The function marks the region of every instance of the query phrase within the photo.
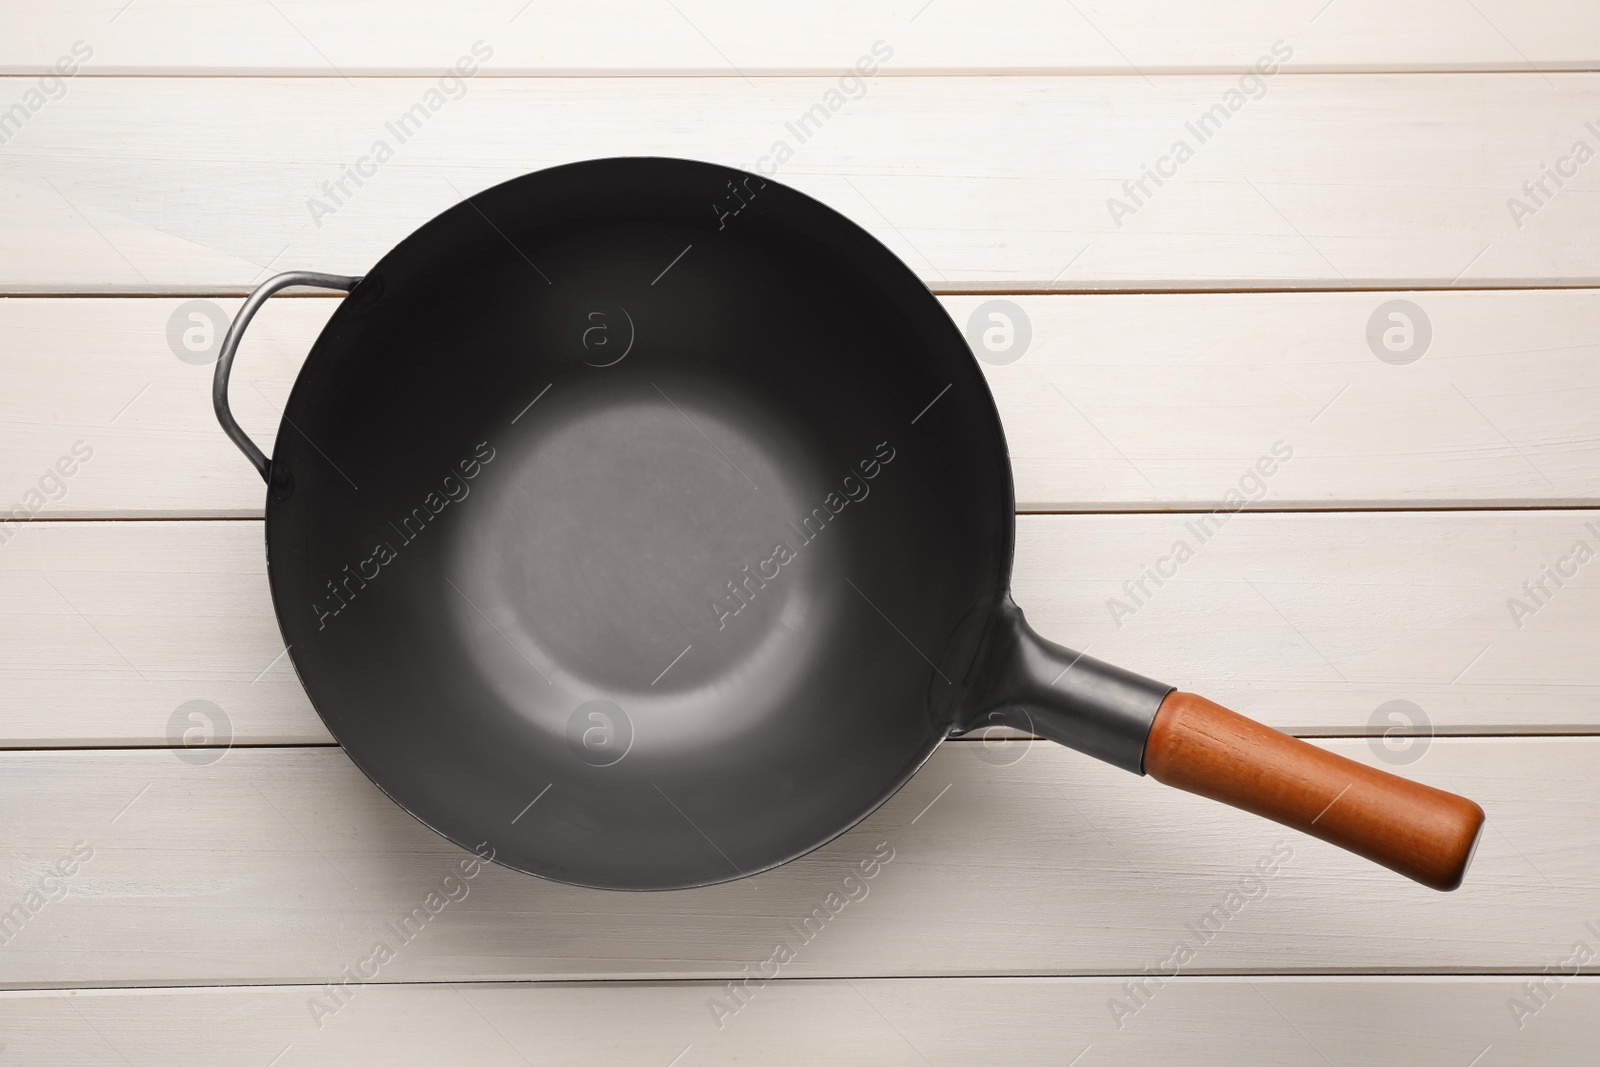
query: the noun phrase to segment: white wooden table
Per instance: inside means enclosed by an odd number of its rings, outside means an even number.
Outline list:
[[[1600,550],[1600,164],[1600,11],[1591,0],[1228,1],[864,0],[806,5],[698,0],[493,0],[324,3],[299,0],[59,0],[0,13],[0,506],[0,763],[0,1064],[956,1064],[1587,1065],[1600,1056],[1600,565],[1573,549]],[[1368,761],[1477,798],[1490,823],[1464,889],[1436,895],[1307,838],[1036,742],[952,743],[886,808],[823,851],[747,883],[650,896],[583,891],[484,868],[404,943],[391,933],[462,857],[383,798],[332,744],[284,660],[264,581],[260,482],[212,421],[208,329],[257,280],[291,267],[354,274],[460,195],[557,162],[625,153],[679,155],[762,169],[853,216],[921,272],[962,326],[1003,298],[1030,324],[1027,348],[983,353],[1011,443],[1020,509],[1016,596],[1042,631]],[[264,443],[332,297],[277,300],[246,341],[233,394],[242,422]],[[1133,612],[1108,606],[1280,441],[1293,450],[1247,508]],[[865,896],[832,916],[772,982],[737,985],[876,848],[893,850]],[[1188,940],[1195,957],[1170,978],[1173,945]],[[1277,873],[1254,886],[1240,880],[1269,856]],[[375,942],[394,948],[371,977]]]

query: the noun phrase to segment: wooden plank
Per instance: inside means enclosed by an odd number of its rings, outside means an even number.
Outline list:
[[[1269,480],[1261,506],[1274,508],[1569,505],[1600,500],[1600,289],[1405,293],[1186,294],[1010,297],[1014,347],[1024,319],[1029,339],[1022,351],[989,352],[982,338],[986,327],[1003,346],[1007,322],[990,319],[989,296],[947,296],[942,299],[958,326],[973,333],[1005,424],[1021,510],[1215,509],[1257,460],[1283,440],[1294,454]],[[0,299],[0,468],[8,472],[9,506],[78,439],[95,452],[40,517],[259,517],[264,497],[258,477],[217,428],[210,401],[211,364],[184,362],[183,330],[202,351],[219,340],[239,301],[168,298]],[[254,320],[236,366],[231,402],[244,427],[269,449],[297,369],[335,303],[326,299],[278,299]],[[1433,339],[1419,361],[1399,366],[1378,359],[1366,342],[1367,320],[1392,299],[1412,299],[1427,317]]]
[[[7,511],[79,440],[94,453],[41,510],[45,517],[216,517],[261,516],[265,498],[261,478],[219,429],[211,403],[212,362],[189,363],[174,353],[211,360],[241,300],[204,301],[197,312],[185,299],[68,300],[15,298],[0,300],[0,373],[8,385],[0,398],[0,468],[6,472],[4,506]],[[336,305],[334,300],[282,298],[269,302],[252,323],[238,355],[230,396],[231,408],[248,433],[270,451],[290,389],[312,341]],[[184,340],[185,331],[200,353],[194,356]]]
[[[261,523],[143,523],[110,524],[68,523],[31,524],[0,550],[0,679],[0,731],[11,746],[329,743],[330,738],[305,695],[286,656],[268,591]]]
[[[1410,775],[1475,797],[1489,813],[1489,825],[1464,889],[1442,895],[1277,826],[1041,743],[1005,766],[970,743],[948,743],[906,789],[851,833],[807,858],[749,881],[678,893],[610,893],[564,887],[495,867],[460,867],[473,857],[431,834],[380,793],[335,748],[237,749],[202,767],[162,749],[0,754],[1,902],[25,901],[57,861],[79,852],[60,899],[41,903],[0,952],[0,987],[266,983],[326,984],[352,966],[381,982],[606,978],[733,978],[792,941],[784,977],[1124,975],[1155,967],[1208,922],[1216,931],[1194,949],[1187,973],[1530,972],[1559,963],[1592,920],[1600,850],[1600,793],[1593,774],[1600,739],[1437,739]],[[801,940],[798,925],[842,886],[857,897]],[[432,892],[453,896],[402,939],[392,929]],[[1363,740],[1327,743],[1363,762],[1377,759]],[[843,879],[874,854],[883,860],[857,889]]]
[[[92,70],[102,73],[363,74],[429,73],[448,67],[477,38],[493,45],[491,69],[498,74],[719,74],[823,73],[850,66],[876,38],[893,44],[895,69],[905,72],[1145,72],[1246,70],[1276,38],[1293,42],[1297,67],[1322,71],[1594,68],[1600,24],[1593,6],[1580,0],[1477,0],[1477,14],[1444,0],[1395,7],[1372,0],[1343,0],[1332,10],[1324,0],[1230,0],[1201,9],[1168,0],[1076,4],[1066,10],[1042,0],[824,3],[804,6],[687,0],[667,6],[610,0],[595,3],[462,0],[449,4],[326,5],[288,0],[268,6],[237,0],[145,0],[126,8],[122,0],[76,0],[8,14],[9,33],[0,42],[0,72],[43,73],[75,38],[93,42]]]
[[[1269,480],[1260,506],[1274,508],[1475,506],[1592,503],[1600,489],[1600,290],[1503,292],[1196,294],[1014,298],[1033,328],[1029,349],[1012,364],[982,363],[1004,419],[1020,508],[1063,511],[1140,508],[1214,508],[1279,441],[1294,453]],[[1414,362],[1398,365],[1378,358],[1366,340],[1369,321],[1388,323],[1386,307],[1408,299],[1432,336]],[[946,297],[955,321],[979,336],[978,354],[999,360],[982,346],[982,324],[989,320],[996,345],[1005,343],[1004,323],[990,320],[989,297]]]
[[[324,996],[317,987],[0,993],[0,1025],[14,1061],[124,1067],[130,1064],[206,1067],[222,1062],[297,1067],[379,1062],[397,1067],[469,1062],[484,1067],[537,1067],[583,1063],[676,1064],[680,1067],[775,1061],[822,1065],[880,1064],[925,1067],[992,1062],[997,1048],[1018,1067],[1062,1067],[1076,1054],[1087,1067],[1143,1067],[1156,1062],[1228,1067],[1242,1063],[1325,1062],[1379,1067],[1461,1067],[1489,1047],[1484,1063],[1583,1063],[1600,1034],[1600,978],[1549,980],[1549,999],[1517,1026],[1508,1004],[1530,1002],[1522,977],[1281,977],[1178,978],[1152,989],[1149,1001],[1118,1028],[1107,1005],[1128,997],[1124,978],[915,979],[784,981],[753,989],[747,1004],[717,1027],[710,1006],[728,996],[724,985],[700,982],[543,984],[397,985],[365,987],[319,1029],[308,1007]]]
[[[1394,288],[1463,285],[1595,285],[1600,189],[1578,170],[1575,142],[1600,140],[1585,124],[1600,121],[1600,74],[1279,75],[1243,96],[1231,76],[1039,78],[874,78],[858,100],[841,97],[831,79],[607,78],[473,79],[448,100],[428,79],[77,78],[62,98],[46,102],[9,138],[0,190],[0,293],[242,289],[269,270],[296,267],[360,274],[420,223],[478,189],[548,165],[605,155],[678,155],[770,171],[860,221],[939,289]],[[416,104],[430,117],[401,142],[387,125]],[[816,133],[790,131],[814,105],[829,117]],[[33,81],[0,78],[0,101],[26,94]],[[1580,174],[1557,191],[1540,164]],[[354,163],[371,172],[358,189],[341,173]],[[1174,175],[1159,188],[1141,174],[1146,164]],[[380,165],[369,154],[382,139],[394,154]],[[1522,183],[1545,180],[1536,205]],[[1524,197],[1529,215],[1513,215],[1509,198]],[[348,198],[323,189],[343,179]]]
[[[1600,567],[1585,565],[1539,605],[1521,588],[1583,540],[1596,546],[1596,511],[1508,512],[1241,514],[1201,545],[1188,515],[1026,516],[1019,521],[1015,595],[1040,632],[1106,659],[1211,697],[1280,728],[1304,735],[1381,733],[1390,727],[1389,701],[1410,701],[1438,733],[1600,731],[1600,664],[1590,653],[1600,635]],[[198,699],[219,726],[205,744],[326,743],[330,740],[285,659],[267,588],[261,529],[258,522],[28,523],[0,553],[0,746],[175,745],[199,722],[182,709]],[[1193,544],[1195,555],[1159,588],[1142,575],[1182,538]],[[1537,611],[1512,616],[1512,596]]]
[[[1592,731],[1600,706],[1592,655],[1600,569],[1582,570],[1536,605],[1522,586],[1584,541],[1595,550],[1594,512],[1546,512],[1240,514],[1204,542],[1191,518],[1114,516],[1054,517],[1019,522],[1014,592],[1036,627],[1092,654],[1205,695],[1274,726],[1305,734],[1357,734],[1388,729],[1390,701],[1408,701],[1442,732]],[[1146,567],[1177,571],[1161,587],[1144,577]],[[1175,561],[1180,541],[1194,554],[1186,562]],[[1510,609],[1513,596],[1537,615]]]

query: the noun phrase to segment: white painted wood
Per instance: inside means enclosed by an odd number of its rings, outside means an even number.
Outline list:
[[[437,88],[427,79],[76,78],[63,98],[45,103],[5,145],[7,168],[0,182],[0,292],[240,290],[273,267],[360,273],[425,220],[473,192],[531,170],[582,158],[626,154],[687,156],[770,170],[775,143],[787,137],[797,145],[777,176],[859,220],[939,289],[1287,288],[1595,284],[1600,189],[1584,169],[1531,217],[1513,218],[1506,201],[1570,153],[1600,112],[1600,74],[1279,75],[1233,113],[1222,103],[1239,79],[1223,76],[1038,78],[875,78],[802,143],[786,126],[827,98],[833,80],[706,78],[475,79],[427,120],[332,216],[314,216],[310,201],[391,134],[386,125]],[[1229,116],[1160,189],[1147,182],[1135,215],[1115,217],[1107,202],[1153,165],[1214,105]],[[0,100],[26,93],[32,81],[0,78]]]
[[[1553,69],[1596,66],[1600,18],[1585,0],[1474,0],[1478,11],[1444,0],[1394,6],[1367,0],[1230,1],[1201,7],[1163,0],[1126,3],[1082,2],[1066,7],[1039,0],[936,0],[843,0],[807,5],[680,0],[668,5],[609,0],[528,4],[523,0],[327,4],[290,0],[265,5],[239,0],[74,0],[8,12],[0,47],[0,71],[42,73],[75,38],[93,42],[93,70],[102,73],[361,74],[426,73],[448,66],[476,38],[492,43],[496,74],[631,73],[746,75],[825,72],[848,66],[877,38],[893,44],[896,68],[908,72],[1146,72],[1245,70],[1274,39],[1292,41],[1298,65],[1313,70]]]
[[[468,854],[434,836],[371,786],[337,748],[235,749],[208,767],[181,762],[170,750],[0,753],[0,902],[20,899],[80,840],[94,854],[0,951],[0,985],[12,987],[327,982],[369,957],[385,937],[393,959],[378,968],[378,981],[730,977],[771,957],[778,942],[794,941],[785,977],[1129,974],[1159,963],[1234,892],[1249,893],[1189,962],[1190,972],[1530,972],[1560,961],[1594,918],[1600,844],[1600,794],[1593,772],[1600,739],[1438,739],[1408,774],[1478,799],[1490,820],[1464,889],[1441,895],[1294,832],[1042,743],[1006,767],[981,759],[974,743],[948,743],[901,793],[851,833],[809,857],[747,881],[679,893],[611,893],[560,886],[497,867],[451,887],[442,882]],[[859,896],[804,942],[791,930],[884,841],[894,852]],[[404,944],[389,928],[441,885],[457,895]],[[1375,759],[1364,740],[1328,741],[1329,747],[1366,762]],[[1245,882],[1266,861],[1277,873]]]
[[[708,1004],[727,995],[724,986],[710,983],[383,985],[364,988],[318,1029],[307,1006],[321,995],[317,987],[0,993],[0,1022],[7,1056],[20,1063],[70,1062],[88,1067],[208,1067],[222,1063],[303,1067],[368,1063],[413,1067],[469,1062],[482,1067],[538,1067],[584,1063],[630,1063],[685,1067],[751,1062],[926,1067],[1004,1062],[1022,1067],[1061,1067],[1078,1055],[1083,1066],[1130,1067],[1176,1062],[1200,1067],[1319,1062],[1380,1067],[1461,1067],[1489,1047],[1482,1063],[1575,1064],[1586,1062],[1600,1033],[1600,978],[1568,978],[1518,1030],[1507,1004],[1527,997],[1523,979],[1502,977],[1261,977],[1249,978],[1178,978],[1153,991],[1149,1003],[1117,1029],[1107,1004],[1126,997],[1125,979],[1089,978],[824,980],[776,983],[754,990],[747,1005],[716,1027]]]
[[[1195,294],[1013,298],[1032,322],[1030,349],[1014,364],[983,366],[1004,420],[1021,509],[1215,508],[1277,441],[1294,451],[1268,480],[1262,507],[1289,508],[1590,503],[1600,493],[1600,290],[1502,292]],[[1398,366],[1377,358],[1367,342],[1368,322],[1396,298],[1413,302],[1433,335],[1417,362]],[[965,296],[945,298],[956,322],[966,328],[989,298]]]
[[[1600,9],[1586,0],[1428,0],[1398,9],[1372,0],[1226,0],[1219,5],[867,0],[801,8],[707,0],[315,4],[305,0],[71,0],[0,13],[1,73],[0,182],[0,293],[233,293],[290,266],[357,272],[459,195],[551,163],[607,154],[683,154],[752,167],[875,41],[894,54],[779,176],[856,217],[941,290],[1386,289],[1377,292],[1019,297],[1035,328],[1025,357],[985,369],[1006,420],[1024,510],[1208,508],[1277,440],[1294,446],[1261,506],[1282,509],[1595,504],[1597,291],[1395,292],[1406,287],[1595,285],[1600,189],[1587,168],[1550,198],[1522,192],[1580,141],[1600,147],[1599,74],[1600,42]],[[215,748],[0,752],[0,909],[25,900],[76,841],[95,851],[54,900],[0,941],[0,987],[191,986],[0,993],[0,1062],[55,1063],[908,1063],[1167,1063],[1560,1064],[1588,1062],[1600,1037],[1596,978],[1568,979],[1520,1026],[1509,1004],[1599,938],[1596,738],[1433,738],[1403,771],[1482,800],[1491,824],[1465,890],[1441,897],[1296,835],[1043,744],[954,742],[886,809],[822,852],[750,883],[674,895],[596,894],[489,869],[320,1030],[310,1009],[315,984],[336,978],[464,856],[402,815],[333,748],[225,747],[329,740],[279,653],[256,522],[31,523],[0,536],[0,746],[179,745],[192,726]],[[1187,534],[1184,515],[1023,517],[1016,594],[1039,629],[1303,733],[1373,733],[1386,700],[1414,700],[1440,733],[1590,731],[1596,726],[1596,580],[1587,568],[1518,627],[1505,601],[1583,538],[1597,511],[1241,515],[1117,625],[1106,602]],[[178,362],[165,341],[176,299],[0,301],[0,508],[22,498],[78,440],[94,450],[42,517],[258,516],[261,488],[211,422],[206,368]],[[330,300],[277,301],[251,331],[234,404],[263,442]],[[318,226],[306,204],[477,40],[493,53],[480,74],[352,200]],[[762,960],[878,840],[897,850],[871,888],[720,1030],[708,1006],[726,978]],[[1121,226],[1107,204],[1278,40],[1293,60]],[[1110,1008],[1276,846],[1294,856],[1173,981],[1118,1029]],[[1423,306],[1435,336],[1421,363],[1391,367],[1366,348],[1367,317],[1395,297]],[[37,77],[80,40],[94,55],[65,87]],[[1376,738],[1327,742],[1370,763]],[[962,325],[986,297],[949,295]]]
[[[187,731],[201,729],[190,741],[212,744],[327,743],[332,741],[305,695],[286,656],[268,590],[261,523],[225,522],[34,523],[0,548],[0,730],[9,745],[184,745]],[[222,710],[201,709],[214,727],[206,734],[204,719],[190,718],[190,701],[208,701]]]
[[[1600,495],[1600,290],[1536,290],[1487,292],[1198,294],[1009,297],[1027,319],[1032,342],[1014,363],[982,365],[1004,420],[1021,510],[1212,509],[1280,439],[1295,453],[1270,479],[1263,506],[1277,508],[1461,506],[1596,503]],[[210,403],[211,366],[182,362],[168,343],[169,321],[192,329],[182,298],[0,299],[0,462],[6,506],[16,502],[75,441],[84,440],[95,453],[40,517],[260,516],[263,498],[259,477],[217,427]],[[231,402],[243,425],[268,449],[299,365],[335,304],[332,300],[279,298],[255,318],[236,365]],[[1428,318],[1433,338],[1421,361],[1400,367],[1376,359],[1366,342],[1367,319],[1391,299],[1412,299]],[[959,327],[988,324],[985,296],[946,296],[943,301]],[[225,298],[208,302],[225,323],[239,303]]]
[[[67,482],[65,494],[45,504],[40,517],[261,516],[265,498],[260,476],[219,428],[210,400],[214,363],[199,365],[179,359],[168,339],[169,324],[176,317],[181,351],[184,330],[200,330],[190,338],[196,344],[218,344],[241,300],[207,301],[217,318],[190,321],[184,299],[77,300],[12,298],[0,301],[0,378],[7,384],[0,396],[0,471],[4,471],[3,506],[8,512],[75,442],[82,440],[94,453]],[[270,452],[285,402],[305,355],[336,303],[332,300],[280,297],[269,302],[252,322],[235,362],[230,399],[234,414],[250,434]]]
[[[1600,549],[1595,512],[1548,512],[1349,513],[1238,515],[1203,544],[1185,516],[1041,517],[1019,521],[1014,594],[1037,629],[1083,651],[1207,696],[1270,724],[1302,733],[1358,734],[1390,727],[1380,708],[1394,700],[1412,701],[1440,729],[1452,732],[1592,731],[1600,710],[1600,665],[1590,653],[1600,635],[1600,564],[1582,568],[1530,615],[1508,609],[1509,597],[1529,598],[1521,586],[1570,553],[1578,540]],[[1194,553],[1164,585],[1124,586],[1142,579],[1146,567],[1173,569],[1174,545],[1182,540]]]
[[[1094,655],[1206,695],[1280,728],[1307,735],[1382,733],[1393,724],[1378,708],[1393,700],[1411,701],[1439,733],[1595,731],[1600,728],[1600,663],[1591,653],[1600,635],[1600,563],[1588,563],[1540,606],[1520,588],[1583,541],[1600,547],[1600,512],[1543,512],[1239,514],[1202,546],[1183,515],[1025,516],[1019,520],[1014,594],[1039,632]],[[0,746],[174,745],[197,722],[180,709],[193,699],[213,702],[227,721],[206,743],[327,743],[329,739],[285,659],[268,592],[261,526],[253,522],[31,522],[0,550]],[[1159,588],[1146,579],[1140,605],[1122,588],[1167,554],[1178,538],[1192,543],[1196,554]],[[1514,596],[1538,611],[1514,617],[1506,602]]]

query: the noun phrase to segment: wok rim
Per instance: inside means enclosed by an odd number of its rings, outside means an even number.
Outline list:
[[[674,892],[743,881],[799,860],[839,840],[880,810],[918,774],[947,739],[963,731],[955,718],[947,722],[942,730],[930,730],[915,759],[874,798],[814,842],[771,861],[747,868],[732,864],[734,874],[669,884],[617,885],[554,876],[502,858],[492,849],[487,857],[462,838],[433,824],[387,786],[358,746],[355,750],[333,725],[313,691],[285,624],[287,616],[279,597],[289,595],[272,552],[274,517],[286,504],[268,490],[263,520],[263,541],[275,620],[299,685],[337,747],[379,792],[431,833],[487,862],[554,884],[624,893]],[[958,338],[973,380],[983,388],[970,390],[969,407],[957,435],[975,445],[985,434],[978,422],[986,422],[997,450],[987,461],[1001,477],[995,488],[1003,498],[994,589],[981,595],[959,613],[963,625],[980,613],[986,619],[1009,599],[1016,544],[1015,482],[1004,428],[993,394],[962,330],[929,285],[887,245],[839,210],[801,190],[765,175],[756,175],[830,215],[858,241],[888,257],[906,275],[917,280],[929,311],[952,337]],[[380,295],[386,266],[402,258],[423,231],[474,210],[469,200],[559,171],[586,167],[654,165],[703,167],[726,175],[751,173],[722,164],[670,156],[611,156],[562,163],[529,171],[467,196],[420,224],[386,252],[362,277],[374,281]],[[272,463],[278,462],[279,442],[288,439],[289,414],[304,397],[308,370],[316,359],[328,357],[324,342],[356,308],[360,285],[343,299],[318,334],[297,373],[274,438]],[[414,765],[427,766],[426,753],[418,753]]]

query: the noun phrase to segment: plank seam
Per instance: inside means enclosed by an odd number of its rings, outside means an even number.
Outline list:
[[[728,69],[724,67],[550,68],[512,66],[480,69],[473,78],[496,80],[562,80],[733,79],[756,80],[833,79],[851,65],[843,58],[837,65]],[[74,79],[168,79],[211,80],[262,79],[344,81],[432,80],[448,62],[434,65],[398,68],[341,68],[341,74],[330,74],[327,68],[249,66],[206,68],[194,70],[107,65],[78,71]],[[901,67],[880,69],[873,78],[923,79],[1155,78],[1233,77],[1256,72],[1252,63],[1242,65],[1107,67],[1072,66],[1058,67]],[[1407,64],[1376,66],[1345,64],[1300,64],[1277,71],[1274,78],[1408,76],[1497,76],[1588,75],[1600,73],[1600,68],[1585,61],[1557,61],[1540,65],[1502,61],[1480,66]],[[35,78],[57,73],[52,66],[0,67],[0,78]]]
[[[342,751],[342,745],[335,741],[325,742],[258,742],[202,745],[126,744],[0,745],[0,760],[12,754],[102,752],[121,753],[166,752],[175,753],[201,748],[225,751],[242,749],[283,751],[306,749],[329,749]],[[1566,739],[1579,741],[1600,737],[1600,724],[1590,727],[1543,730],[1454,732],[1447,729],[1434,730],[1428,737],[1439,741],[1508,740],[1540,741]],[[957,744],[977,743],[986,744],[1008,740],[1047,743],[1046,738],[1018,733],[1007,737],[967,735],[945,737],[942,743]],[[1384,736],[1380,733],[1369,734],[1349,732],[1329,733],[1289,730],[1289,736],[1311,740],[1367,740]],[[1580,683],[1573,683],[1575,689],[1590,688]],[[1522,688],[1524,683],[1514,683],[1513,688]]]
[[[1521,970],[1338,970],[1316,971],[1224,970],[1187,973],[1164,980],[1170,983],[1213,983],[1261,979],[1307,982],[1336,978],[1390,979],[1400,982],[1450,981],[1463,983],[1548,975],[1548,969]],[[668,977],[470,978],[443,980],[371,980],[364,984],[369,987],[446,987],[463,985],[508,987],[638,985],[705,985],[721,987],[734,972],[723,975]],[[792,976],[767,979],[769,985],[829,982],[1012,981],[1072,981],[1085,983],[1146,976],[1146,971],[1123,970],[1098,972],[974,974],[956,973]],[[319,989],[316,981],[271,981],[220,983],[212,981],[195,983],[75,985],[65,984],[19,985],[0,983],[0,996],[64,991],[168,993],[178,991],[253,989]],[[1600,980],[1600,969],[1586,969],[1577,974],[1562,975],[1566,981]]]
[[[1497,504],[1442,504],[1430,507],[1410,502],[1392,504],[1330,505],[1310,504],[1302,507],[1246,508],[1236,514],[1266,515],[1383,514],[1423,516],[1438,513],[1515,513],[1519,514],[1600,511],[1600,500],[1583,503],[1554,503],[1543,501]],[[43,526],[78,523],[215,523],[264,522],[263,516],[258,513],[246,515],[64,515],[45,517],[33,516],[6,520],[13,523]],[[1177,506],[1155,502],[1147,506],[1089,507],[1066,509],[1019,509],[1015,514],[1020,517],[1041,517],[1206,515],[1225,507],[1222,501],[1209,502],[1190,502]]]
[[[1334,295],[1368,293],[1450,292],[1467,294],[1478,292],[1554,292],[1600,290],[1600,282],[1585,280],[1562,282],[1546,279],[1535,279],[1520,283],[1475,282],[1471,287],[1445,283],[1396,281],[1382,284],[1329,285],[1325,283],[1301,286],[1257,285],[1202,287],[1122,287],[1109,284],[1100,287],[986,288],[928,287],[934,296],[1145,296],[1282,294],[1287,295]],[[35,290],[0,288],[0,299],[164,299],[245,297],[254,287],[215,287],[189,286],[158,290],[127,289]],[[340,294],[286,291],[275,295],[274,299],[344,299]]]

